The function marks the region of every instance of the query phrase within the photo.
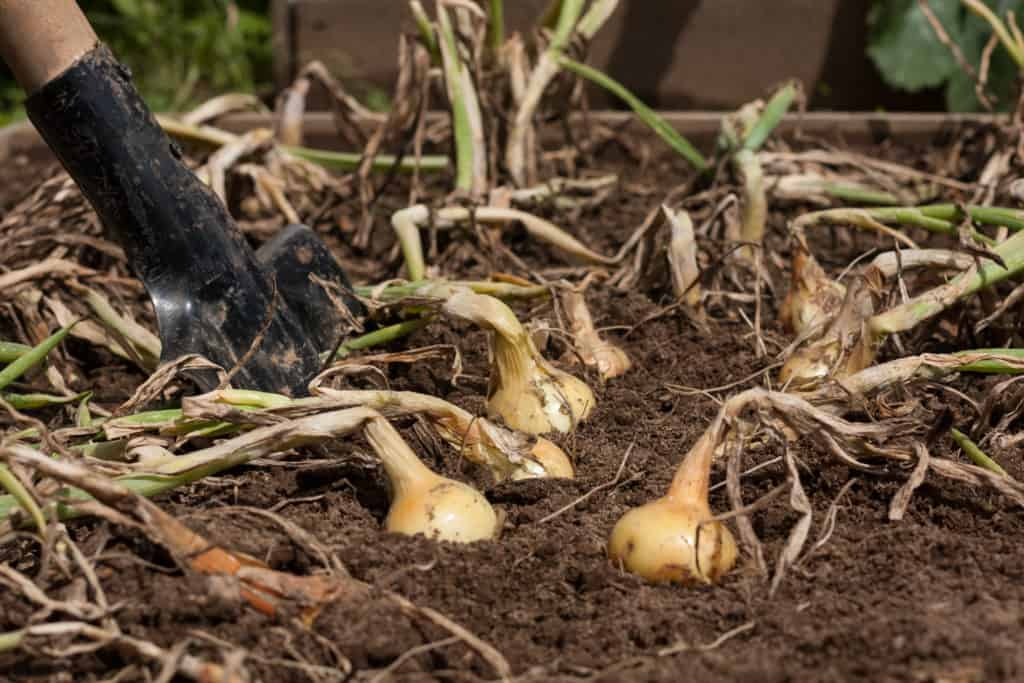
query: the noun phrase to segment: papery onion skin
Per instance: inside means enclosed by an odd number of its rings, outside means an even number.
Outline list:
[[[569,374],[556,369],[544,361],[528,336],[524,335],[514,342],[496,335],[494,345],[496,372],[492,372],[492,384],[488,400],[488,408],[491,414],[500,416],[509,427],[531,434],[542,434],[554,431],[565,433],[571,432],[577,424],[588,417],[596,402],[593,392],[584,382]]]

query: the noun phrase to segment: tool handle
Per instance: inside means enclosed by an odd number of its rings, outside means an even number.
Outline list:
[[[227,369],[239,364],[238,384],[270,391],[302,391],[308,378],[320,368],[316,351],[292,313],[278,302],[275,285],[218,197],[197,178],[183,162],[180,150],[165,134],[135,88],[129,72],[96,37],[76,3],[70,0],[0,0],[0,52],[28,94],[25,106],[29,118],[96,211],[105,227],[126,251],[130,265],[143,282],[153,302],[161,334],[164,362],[186,353],[199,353]]]
[[[59,75],[98,44],[98,38],[75,0],[0,0],[0,56],[7,63],[21,87],[29,94]]]

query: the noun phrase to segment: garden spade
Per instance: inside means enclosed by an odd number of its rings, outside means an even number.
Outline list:
[[[145,285],[156,312],[164,362],[198,353],[231,372],[233,386],[291,394],[304,393],[307,382],[320,369],[320,354],[333,348],[347,318],[317,281],[331,283],[343,292],[350,290],[345,274],[313,231],[303,226],[292,226],[255,253],[219,199],[183,163],[181,152],[164,133],[134,87],[129,72],[98,39],[74,0],[0,0],[0,53],[27,94],[27,115],[96,211],[109,234],[125,248],[131,266]],[[218,379],[210,372],[191,375],[203,389],[211,389]],[[350,296],[343,298],[351,313],[362,313],[359,304]]]

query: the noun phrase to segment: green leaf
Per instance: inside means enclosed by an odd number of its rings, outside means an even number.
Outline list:
[[[943,85],[959,67],[947,47],[938,40],[932,27],[918,5],[917,0],[882,0],[875,3],[869,19],[872,29],[867,52],[889,85],[911,91]],[[959,0],[929,0],[930,7],[953,41],[960,43],[960,29],[963,14]]]
[[[986,92],[995,96],[994,108],[1000,111],[1011,111],[1016,105],[1016,93],[1018,68],[1009,55],[1001,46],[997,46],[992,55],[988,76]],[[980,68],[982,52],[992,33],[991,27],[981,18],[972,13],[967,13],[964,18],[957,43],[965,57],[977,73]],[[974,79],[958,66],[951,75],[945,92],[947,107],[950,111],[959,112],[981,111],[983,107],[976,96]],[[986,2],[1000,16],[1004,16],[1008,8],[1019,12],[1024,9],[1024,3],[1019,0],[1003,0],[999,2]]]

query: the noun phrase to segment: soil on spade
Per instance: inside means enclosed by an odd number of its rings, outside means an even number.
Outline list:
[[[770,353],[759,358],[749,324],[724,305],[702,327],[680,311],[664,311],[671,298],[664,278],[621,292],[596,281],[587,292],[596,325],[630,354],[633,370],[605,384],[573,362],[558,335],[552,335],[545,353],[592,383],[599,403],[591,418],[560,442],[577,463],[577,479],[492,484],[486,476],[412,428],[404,430],[419,453],[438,471],[477,483],[508,516],[500,539],[461,547],[381,532],[388,499],[383,476],[367,462],[368,447],[357,438],[285,459],[278,466],[242,467],[158,498],[155,502],[213,540],[299,574],[318,570],[318,560],[273,523],[249,511],[270,509],[305,530],[338,557],[355,577],[441,612],[502,652],[520,680],[553,681],[1008,681],[1024,679],[1024,564],[1021,560],[1024,513],[991,491],[930,477],[917,491],[902,522],[888,521],[889,504],[906,475],[882,477],[852,471],[817,447],[813,434],[797,445],[802,483],[814,510],[808,549],[773,594],[747,554],[716,587],[651,585],[617,569],[604,555],[607,533],[624,511],[663,493],[676,465],[715,415],[717,399],[774,377],[775,355],[789,340],[775,320],[788,275],[774,272],[779,291],[765,299],[763,333]],[[100,580],[123,632],[168,647],[191,638],[191,652],[217,658],[229,645],[252,653],[245,665],[263,682],[318,680],[275,659],[335,667],[345,657],[360,678],[393,665],[386,681],[494,680],[497,675],[484,660],[441,628],[401,613],[383,598],[326,608],[307,631],[296,621],[270,619],[223,596],[210,581],[178,571],[168,556],[139,533],[92,519],[69,524],[85,553],[95,560]],[[612,254],[668,192],[691,177],[686,168],[643,140],[624,147],[610,142],[588,164],[622,176],[618,187],[601,205],[571,214],[543,208],[593,249]],[[390,386],[438,395],[482,414],[488,362],[484,334],[464,326],[435,323],[392,348],[450,343],[462,353],[463,374],[454,384],[449,360],[386,367]],[[526,275],[521,266],[551,275],[565,262],[518,229],[501,234],[503,247],[482,246],[477,235],[441,236],[436,259],[446,274],[478,278],[496,270]],[[379,202],[372,246],[360,253],[347,246],[347,233],[360,221],[355,199],[322,214],[317,225],[360,283],[399,273],[386,216],[408,196],[400,180]],[[25,652],[0,654],[0,681],[107,681],[132,660],[109,648],[67,659]],[[798,517],[782,498],[752,517],[771,570]],[[110,408],[126,398],[144,377],[127,365],[97,353],[86,377],[108,376],[101,397]],[[816,241],[818,258],[834,273],[872,246],[889,246],[864,234]],[[950,392],[918,387],[912,392],[919,414],[972,420],[965,402]],[[0,547],[0,561],[35,576],[41,566],[36,545],[20,539]],[[0,633],[21,627],[37,607],[0,590]],[[743,478],[744,499],[750,501],[786,481],[784,467],[776,464]],[[927,168],[946,151],[882,145],[870,153]],[[36,582],[52,595],[68,595],[81,588],[50,562]],[[789,263],[782,228],[797,209],[772,209],[771,222],[781,264]],[[955,387],[972,398],[984,396],[994,382],[977,377],[959,380]],[[1024,476],[1024,452],[992,452],[1013,476]],[[554,322],[551,305],[539,301],[519,308],[526,318]],[[19,167],[17,176],[43,180],[54,167],[38,164]],[[932,443],[932,454],[962,458],[943,436]],[[905,353],[933,350],[933,340],[923,335]],[[729,509],[723,487],[713,492],[713,510]],[[0,206],[9,211],[17,198],[0,188]],[[632,155],[643,143],[656,153],[649,161]],[[43,415],[56,423],[68,419],[55,409]],[[17,338],[17,330],[0,328],[0,339]],[[446,181],[438,181],[432,196],[441,199]],[[779,453],[748,457],[747,465]],[[140,299],[137,316],[149,319]]]

